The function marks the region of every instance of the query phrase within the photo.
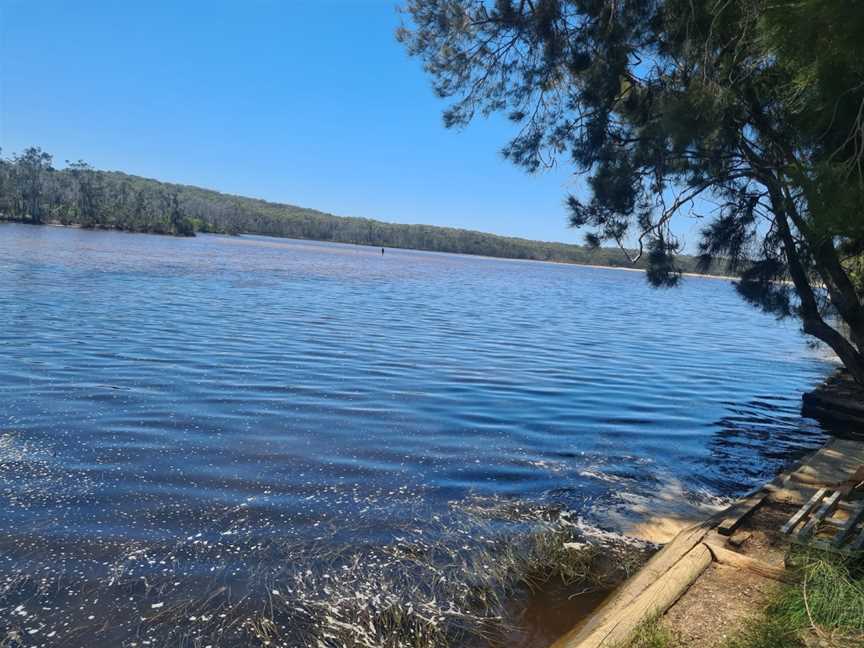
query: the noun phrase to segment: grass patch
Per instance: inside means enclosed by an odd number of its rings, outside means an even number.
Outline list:
[[[727,641],[723,648],[804,648],[805,644],[801,639],[797,630],[791,629],[782,621],[775,617],[766,614],[753,620],[736,636]]]
[[[379,557],[345,564],[335,564],[330,568],[324,596],[319,591],[320,581],[296,574],[277,590],[293,589],[295,596],[276,608],[275,618],[294,618],[287,625],[296,632],[303,627],[308,645],[356,648],[429,648],[506,645],[506,639],[513,631],[512,603],[524,593],[558,583],[583,587],[587,591],[615,584],[627,576],[625,567],[631,548],[586,543],[570,525],[559,522],[544,523],[525,535],[487,536],[488,541],[483,548],[468,548],[447,538],[397,543],[384,548]],[[299,603],[309,615],[302,618],[292,615]]]
[[[861,559],[854,561],[823,552],[806,551],[793,556],[793,563],[801,573],[801,585],[785,589],[772,607],[771,613],[796,628],[812,627],[833,632],[840,632],[864,642],[864,568]]]
[[[668,628],[663,625],[659,617],[655,617],[644,622],[637,628],[625,648],[671,648],[674,644],[674,635]]]
[[[727,643],[726,648],[795,648],[809,645],[808,638],[816,639],[819,645],[848,648],[864,648],[864,562],[860,558],[855,560],[829,553],[808,549],[794,551],[790,557],[791,566],[800,574],[799,584],[782,588],[760,618]]]

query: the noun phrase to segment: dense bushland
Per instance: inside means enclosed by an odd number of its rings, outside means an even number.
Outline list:
[[[310,209],[221,193],[192,186],[162,182],[113,171],[99,171],[83,162],[68,163],[63,169],[54,168],[52,156],[33,146],[10,159],[0,159],[0,215],[6,219],[37,223],[54,222],[85,227],[192,236],[196,232],[232,234],[255,234],[367,245],[492,256],[496,257],[632,267],[631,263],[617,250],[507,237],[469,230],[423,225],[393,224],[365,218],[341,217]],[[688,270],[696,270],[696,260],[688,257],[685,261]]]

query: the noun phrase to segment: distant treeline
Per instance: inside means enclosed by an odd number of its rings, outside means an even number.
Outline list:
[[[35,223],[57,223],[82,227],[189,236],[199,232],[231,234],[255,234],[313,240],[536,260],[629,267],[634,267],[620,250],[520,239],[467,230],[425,225],[394,224],[363,218],[341,217],[306,208],[225,194],[192,186],[168,183],[121,173],[95,170],[83,161],[68,162],[64,169],[54,169],[52,156],[33,146],[8,160],[0,156],[0,218]],[[695,258],[679,257],[683,271],[695,271]]]

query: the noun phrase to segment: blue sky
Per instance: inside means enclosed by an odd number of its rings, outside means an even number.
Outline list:
[[[565,166],[531,177],[503,160],[499,153],[512,129],[502,118],[478,121],[462,131],[444,130],[440,117],[445,104],[435,97],[418,61],[409,59],[393,36],[400,19],[393,0],[211,0],[207,2],[0,0],[0,143],[6,156],[34,144],[54,154],[56,163],[83,158],[94,166],[310,207],[342,215],[362,216],[391,221],[448,225],[538,239],[581,242],[583,236],[567,227],[563,197],[580,186]]]

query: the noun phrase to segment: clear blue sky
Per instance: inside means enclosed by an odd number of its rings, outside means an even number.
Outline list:
[[[444,130],[440,117],[445,104],[435,97],[418,61],[409,59],[393,36],[400,19],[394,0],[315,0],[103,1],[0,0],[0,144],[6,156],[34,144],[54,154],[56,164],[81,158],[98,167],[310,207],[342,215],[370,217],[389,221],[448,225],[538,239],[581,242],[583,236],[567,228],[563,197],[579,187],[564,165],[554,171],[531,177],[502,159],[499,152],[512,130],[502,119],[481,120],[462,131]]]

